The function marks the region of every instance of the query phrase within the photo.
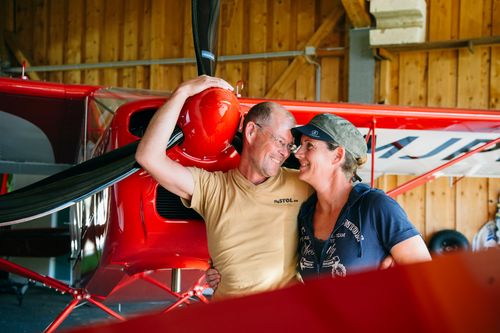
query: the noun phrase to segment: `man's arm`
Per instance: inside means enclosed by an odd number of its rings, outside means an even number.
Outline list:
[[[167,190],[178,195],[183,198],[190,200],[194,189],[194,182],[190,172],[187,168],[169,158],[165,152],[169,140],[179,116],[181,110],[187,98],[201,92],[206,89],[213,87],[217,87],[230,90],[233,90],[232,86],[222,79],[203,75],[183,83],[177,88],[166,103],[156,112],[149,125],[139,145],[135,156],[138,163]]]

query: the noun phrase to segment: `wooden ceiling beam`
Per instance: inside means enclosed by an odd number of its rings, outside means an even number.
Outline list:
[[[341,0],[345,11],[350,21],[355,28],[359,28],[368,27],[371,25],[371,19],[366,7],[366,3],[365,0]]]
[[[27,69],[31,66],[31,62],[29,58],[25,54],[18,43],[17,38],[15,34],[11,32],[5,31],[4,34],[5,41],[17,60],[21,65],[25,63]],[[30,72],[24,73],[31,79],[40,81],[41,79],[37,72],[33,71],[28,71]]]

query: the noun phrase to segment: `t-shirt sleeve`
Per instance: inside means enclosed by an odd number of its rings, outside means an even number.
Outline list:
[[[193,176],[194,184],[194,188],[191,200],[188,200],[181,198],[181,201],[185,207],[194,209],[198,213],[205,218],[207,211],[209,208],[208,202],[209,204],[214,198],[214,194],[219,192],[219,182],[217,182],[218,173],[209,172],[203,169],[194,167],[187,167]]]
[[[191,173],[194,183],[194,188],[192,196],[190,200],[182,198],[181,197],[181,201],[185,207],[194,209],[198,213],[203,216],[202,212],[200,210],[201,202],[202,202],[201,198],[203,197],[203,192],[201,186],[204,170],[199,168],[193,167],[188,167],[188,169]]]
[[[392,198],[382,193],[375,193],[370,203],[371,214],[380,240],[387,252],[390,252],[393,246],[405,240],[414,236],[419,235],[419,232],[409,220],[405,212],[399,204]]]

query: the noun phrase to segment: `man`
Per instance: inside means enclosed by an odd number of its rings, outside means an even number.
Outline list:
[[[293,139],[290,130],[296,124],[293,116],[279,104],[269,102],[257,104],[248,112],[243,125],[243,147],[238,168],[225,172],[208,172],[202,169],[185,167],[166,156],[165,149],[186,99],[208,88],[215,87],[232,90],[231,86],[222,79],[205,76],[201,76],[180,85],[165,104],[156,112],[137,150],[136,159],[163,187],[181,197],[185,205],[194,209],[204,218],[207,230],[208,247],[214,266],[223,277],[214,295],[217,298],[245,295],[283,287],[296,280],[297,246],[298,238],[296,218],[301,204],[311,193],[309,186],[298,180],[297,171],[280,167],[288,157],[293,146]]]

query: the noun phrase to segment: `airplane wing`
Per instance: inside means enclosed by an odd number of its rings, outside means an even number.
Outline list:
[[[363,134],[376,140],[373,148],[371,138],[368,143],[368,161],[359,172],[364,181],[369,181],[372,168],[376,177],[385,174],[422,174],[472,151],[480,146],[491,143],[489,147],[459,163],[454,164],[439,171],[439,176],[500,177],[500,112],[493,110],[417,107],[338,103],[295,101],[278,101],[294,114],[298,124],[303,124],[319,113],[334,113],[347,119],[360,129]],[[240,99],[241,108],[248,108],[262,100],[248,99]]]
[[[89,160],[16,191],[0,196],[0,227],[20,223],[50,214],[70,206],[77,202],[86,198],[123,179],[136,172],[140,167],[135,160],[135,153],[139,140],[130,144]],[[179,143],[183,137],[181,130],[177,127],[168,144],[169,148]]]
[[[102,333],[147,331],[156,332],[164,331],[175,332],[305,332],[399,332],[500,332],[498,313],[500,305],[500,266],[491,264],[500,260],[500,250],[473,253],[467,252],[446,255],[425,263],[399,266],[383,271],[378,270],[351,275],[344,278],[334,278],[326,277],[272,292],[215,302],[204,306],[192,306],[167,313],[142,315],[123,322],[108,322],[75,329],[67,331],[74,333]]]

